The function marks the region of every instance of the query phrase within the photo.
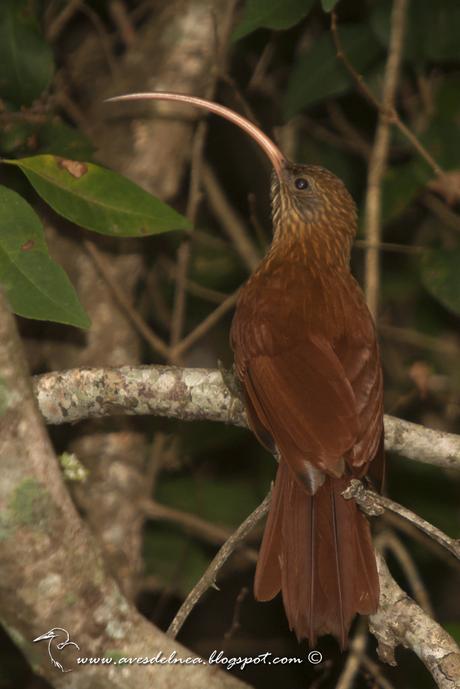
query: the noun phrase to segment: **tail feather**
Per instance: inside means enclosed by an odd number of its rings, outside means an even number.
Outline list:
[[[280,559],[282,547],[281,534],[281,523],[282,511],[285,506],[285,502],[287,487],[284,472],[282,476],[278,473],[273,490],[271,504],[262,542],[259,553],[254,583],[254,591],[256,599],[260,601],[268,601],[275,597],[281,589],[281,570]]]
[[[378,607],[379,587],[375,557],[370,534],[369,524],[354,502],[345,500],[341,494],[348,484],[348,478],[327,479],[314,496],[308,495],[295,479],[287,464],[281,461],[276,479],[272,504],[263,540],[255,577],[255,595],[258,600],[270,600],[281,590],[287,617],[291,628],[300,640],[306,638],[313,647],[318,636],[329,633],[337,638],[342,649],[346,646],[349,628],[356,613],[367,614],[374,612]]]

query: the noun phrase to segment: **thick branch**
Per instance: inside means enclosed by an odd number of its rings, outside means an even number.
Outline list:
[[[35,670],[58,689],[71,686],[75,689],[93,687],[114,689],[183,686],[197,689],[205,686],[211,689],[238,689],[247,686],[232,676],[211,669],[206,665],[147,664],[142,667],[126,665],[118,669],[110,665],[74,665],[76,655],[98,657],[114,654],[125,657],[153,658],[159,651],[167,657],[174,651],[183,658],[193,655],[147,622],[123,596],[115,582],[108,576],[93,537],[82,522],[69,496],[33,396],[21,343],[12,318],[0,292],[0,463],[2,467],[2,480],[0,484],[0,560],[3,566],[0,581],[0,615],[2,623]],[[75,667],[71,675],[61,673],[50,664],[45,644],[34,644],[33,639],[55,627],[63,627],[80,646],[80,651],[66,655],[67,667]]]
[[[391,665],[396,665],[394,654],[395,648],[400,644],[416,653],[433,676],[439,689],[460,689],[460,653],[458,647],[448,633],[400,589],[392,577],[381,555],[377,554],[380,588],[379,610],[370,619],[370,629],[379,642],[379,654],[382,660]],[[187,597],[170,626],[167,633],[174,637],[206,591],[215,584],[219,572],[231,553],[241,544],[260,519],[264,517],[270,506],[270,492],[256,509],[225,542],[198,582]],[[364,650],[364,644],[358,650],[357,664]]]
[[[146,366],[134,367],[126,366],[119,368],[77,369],[46,374],[34,378],[34,387],[41,412],[47,424],[73,423],[84,419],[118,415],[152,415],[191,420],[212,420],[243,427],[247,425],[243,403],[233,396],[223,381],[221,372],[217,370],[196,368],[181,368],[170,366]],[[385,416],[385,445],[387,449],[410,459],[451,469],[460,469],[460,436],[430,429],[390,416]]]
[[[396,665],[394,654],[396,646],[401,645],[414,651],[431,673],[439,689],[460,689],[460,651],[454,641],[446,631],[426,614],[415,602],[408,597],[392,578],[382,557],[377,555],[380,583],[380,604],[377,613],[370,617],[370,629],[377,639],[379,644],[378,651],[381,659],[391,665]]]

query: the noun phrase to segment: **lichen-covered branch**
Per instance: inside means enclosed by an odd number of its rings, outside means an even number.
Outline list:
[[[34,398],[21,344],[14,322],[0,292],[0,463],[2,467],[2,480],[0,484],[0,558],[2,573],[0,580],[0,618],[3,625],[35,670],[57,689],[97,687],[101,689],[142,689],[147,686],[159,688],[187,686],[193,689],[242,689],[247,686],[236,679],[204,664],[165,664],[125,665],[119,668],[115,664],[75,665],[75,652],[66,656],[67,665],[75,669],[70,675],[51,665],[45,644],[34,644],[33,639],[56,627],[65,628],[79,645],[78,655],[88,657],[115,657],[152,658],[160,652],[167,657],[173,652],[184,658],[194,656],[191,652],[167,637],[138,613],[123,596],[119,588],[107,572],[94,538],[81,520],[64,484],[59,467]]]
[[[392,578],[383,559],[379,554],[378,563],[380,586],[380,604],[377,613],[370,617],[370,629],[379,642],[378,651],[381,659],[391,665],[396,665],[394,654],[396,646],[401,645],[415,652],[423,663],[431,673],[439,689],[460,689],[460,652],[458,646],[446,631],[432,619],[411,599],[403,591]]]
[[[154,415],[189,420],[213,420],[240,426],[247,426],[243,403],[229,391],[219,370],[196,368],[182,368],[170,366],[127,366],[118,368],[77,369],[46,374],[34,378],[34,387],[39,407],[47,424],[71,423],[89,418],[118,415]],[[460,471],[460,436],[430,429],[390,416],[385,416],[385,448],[413,460]]]
[[[242,403],[231,395],[223,380],[221,372],[217,370],[197,368],[183,368],[172,366],[125,366],[118,368],[76,369],[37,376],[34,380],[35,391],[40,409],[48,424],[72,423],[83,419],[117,415],[151,415],[190,420],[206,420],[226,422],[241,426],[247,425]]]
[[[443,467],[447,469],[460,469],[460,436],[446,432],[430,429],[386,414],[385,419],[385,447],[389,450],[410,459]]]

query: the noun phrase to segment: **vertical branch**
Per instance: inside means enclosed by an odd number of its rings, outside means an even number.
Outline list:
[[[181,245],[178,251],[176,287],[171,329],[170,345],[173,349],[179,342],[182,336],[185,318],[186,299],[187,291],[186,287],[188,270],[191,257],[191,240],[190,235]],[[190,188],[187,206],[187,216],[194,226],[196,220],[200,199],[201,179],[202,175],[203,153],[207,130],[207,123],[204,119],[198,126],[193,145]],[[216,29],[216,63],[214,71],[211,76],[211,80],[204,97],[212,100],[219,75],[222,70],[226,57],[227,49],[233,18],[236,0],[232,0],[228,5],[226,14],[224,18],[222,31],[219,36]]]
[[[382,107],[379,111],[378,123],[369,165],[365,209],[365,237],[369,245],[366,253],[365,268],[365,289],[369,308],[375,319],[378,309],[380,275],[379,252],[378,245],[381,240],[381,209],[382,183],[386,168],[390,135],[390,120],[387,113],[393,111],[400,65],[402,56],[408,0],[394,0],[391,21],[391,28],[388,57],[385,71],[383,88]]]

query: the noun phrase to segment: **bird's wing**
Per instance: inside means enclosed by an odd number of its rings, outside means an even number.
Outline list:
[[[377,340],[372,322],[369,315],[367,332],[363,333],[357,338],[348,338],[336,343],[335,349],[354,393],[357,414],[359,422],[359,432],[354,446],[347,459],[355,475],[361,477],[366,473],[369,462],[375,461],[374,472],[378,484],[383,480],[384,465],[383,440],[383,379]]]
[[[335,352],[325,338],[310,336],[291,347],[277,350],[272,341],[265,344],[260,340],[259,353],[243,359],[239,356],[238,333],[234,328],[233,343],[237,368],[248,402],[247,409],[251,426],[267,446],[267,437],[272,438],[281,455],[299,479],[308,487],[311,479],[310,465],[332,476],[341,476],[344,470],[344,458],[354,445],[359,434],[359,426],[353,389]]]

